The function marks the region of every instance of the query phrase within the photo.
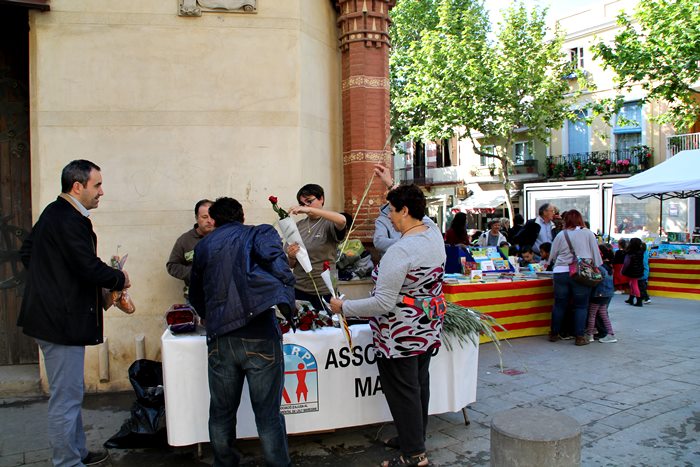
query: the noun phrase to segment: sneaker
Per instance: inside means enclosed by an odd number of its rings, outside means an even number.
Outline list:
[[[562,340],[570,340],[574,339],[574,336],[570,335],[562,335],[564,336],[560,336]]]
[[[108,451],[88,451],[88,453],[85,457],[81,459],[82,465],[89,466],[99,464],[105,461],[109,456]]]
[[[650,304],[651,302],[651,300],[650,299],[646,299],[642,302],[645,304]]]
[[[613,343],[618,342],[614,335],[610,334],[598,340],[599,342],[604,343]]]
[[[586,334],[585,333],[584,338],[586,338],[588,342],[592,342],[594,341],[594,337],[593,334]]]

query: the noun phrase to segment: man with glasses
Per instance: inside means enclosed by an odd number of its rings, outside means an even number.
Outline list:
[[[289,214],[306,214],[306,218],[296,222],[303,242],[308,252],[313,268],[311,275],[307,274],[297,262],[296,255],[300,248],[297,243],[288,245],[287,250],[290,266],[293,270],[296,279],[295,294],[297,300],[305,300],[311,302],[317,310],[322,310],[323,306],[317,295],[317,291],[327,302],[330,298],[331,294],[321,278],[325,261],[329,265],[332,278],[336,275],[337,250],[339,242],[343,240],[346,232],[346,219],[343,214],[323,208],[325,202],[324,191],[321,186],[314,184],[306,184],[297,192],[297,200],[300,205],[289,208]]]

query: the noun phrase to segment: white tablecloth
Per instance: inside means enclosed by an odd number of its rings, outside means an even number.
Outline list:
[[[350,352],[340,329],[326,328],[316,331],[302,331],[284,334],[285,354],[285,398],[281,410],[285,415],[287,433],[302,433],[383,422],[392,419],[379,381],[369,325],[352,325],[351,329],[354,349]],[[170,445],[180,446],[209,441],[208,427],[209,395],[207,369],[207,349],[205,337],[197,335],[172,335],[167,329],[162,336],[162,353],[168,440]],[[476,386],[478,359],[478,346],[470,344],[463,347],[455,346],[452,352],[443,346],[430,362],[431,394],[429,413],[434,414],[458,411],[476,400]],[[246,384],[238,413],[237,434],[239,438],[258,437]]]

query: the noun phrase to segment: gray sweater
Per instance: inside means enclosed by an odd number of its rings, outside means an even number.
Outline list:
[[[396,310],[396,306],[408,272],[418,267],[433,268],[443,266],[446,257],[443,238],[437,227],[432,221],[424,219],[429,228],[424,232],[414,235],[402,237],[387,250],[380,262],[374,296],[364,299],[344,301],[343,312],[349,316],[359,316],[366,317],[383,315]],[[412,291],[402,291],[406,293]]]
[[[593,259],[597,267],[603,264],[599,250],[595,235],[587,228],[576,228],[575,230],[565,229],[556,236],[552,244],[549,263],[554,265],[554,272],[563,272],[568,271],[568,266],[574,259],[565,237],[565,232],[567,232],[572,245],[578,257],[583,258]]]

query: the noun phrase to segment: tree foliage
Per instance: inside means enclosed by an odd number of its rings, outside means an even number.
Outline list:
[[[456,135],[461,139],[470,139],[475,153],[500,160],[504,186],[508,192],[510,185],[508,175],[511,159],[505,151],[510,149],[518,133],[524,130],[534,137],[547,142],[549,128],[559,128],[572,114],[565,96],[570,90],[565,77],[572,72],[571,64],[561,49],[564,37],[560,30],[550,31],[545,24],[546,10],[534,9],[530,11],[519,1],[504,11],[503,22],[495,36],[491,33],[489,16],[480,0],[399,0],[392,12],[393,25],[392,38],[394,47],[390,63],[392,82],[392,125],[396,135],[406,135],[417,139],[436,140]],[[476,138],[484,144],[494,144],[498,149],[495,154],[482,152]],[[431,16],[429,20],[413,17],[418,10]],[[508,196],[509,212],[514,212]]]
[[[697,89],[700,78],[700,3],[696,0],[641,0],[632,18],[623,12],[616,21],[622,30],[615,36],[612,46],[601,41],[593,47],[594,57],[602,59],[605,68],[611,68],[617,76],[617,88],[622,91],[638,84],[647,92],[645,100],[661,100],[669,103],[669,110],[657,118],[658,123],[671,123],[678,131],[684,131],[695,123],[700,117],[700,94]],[[617,105],[609,106],[613,110],[619,110],[621,100],[617,99]]]

